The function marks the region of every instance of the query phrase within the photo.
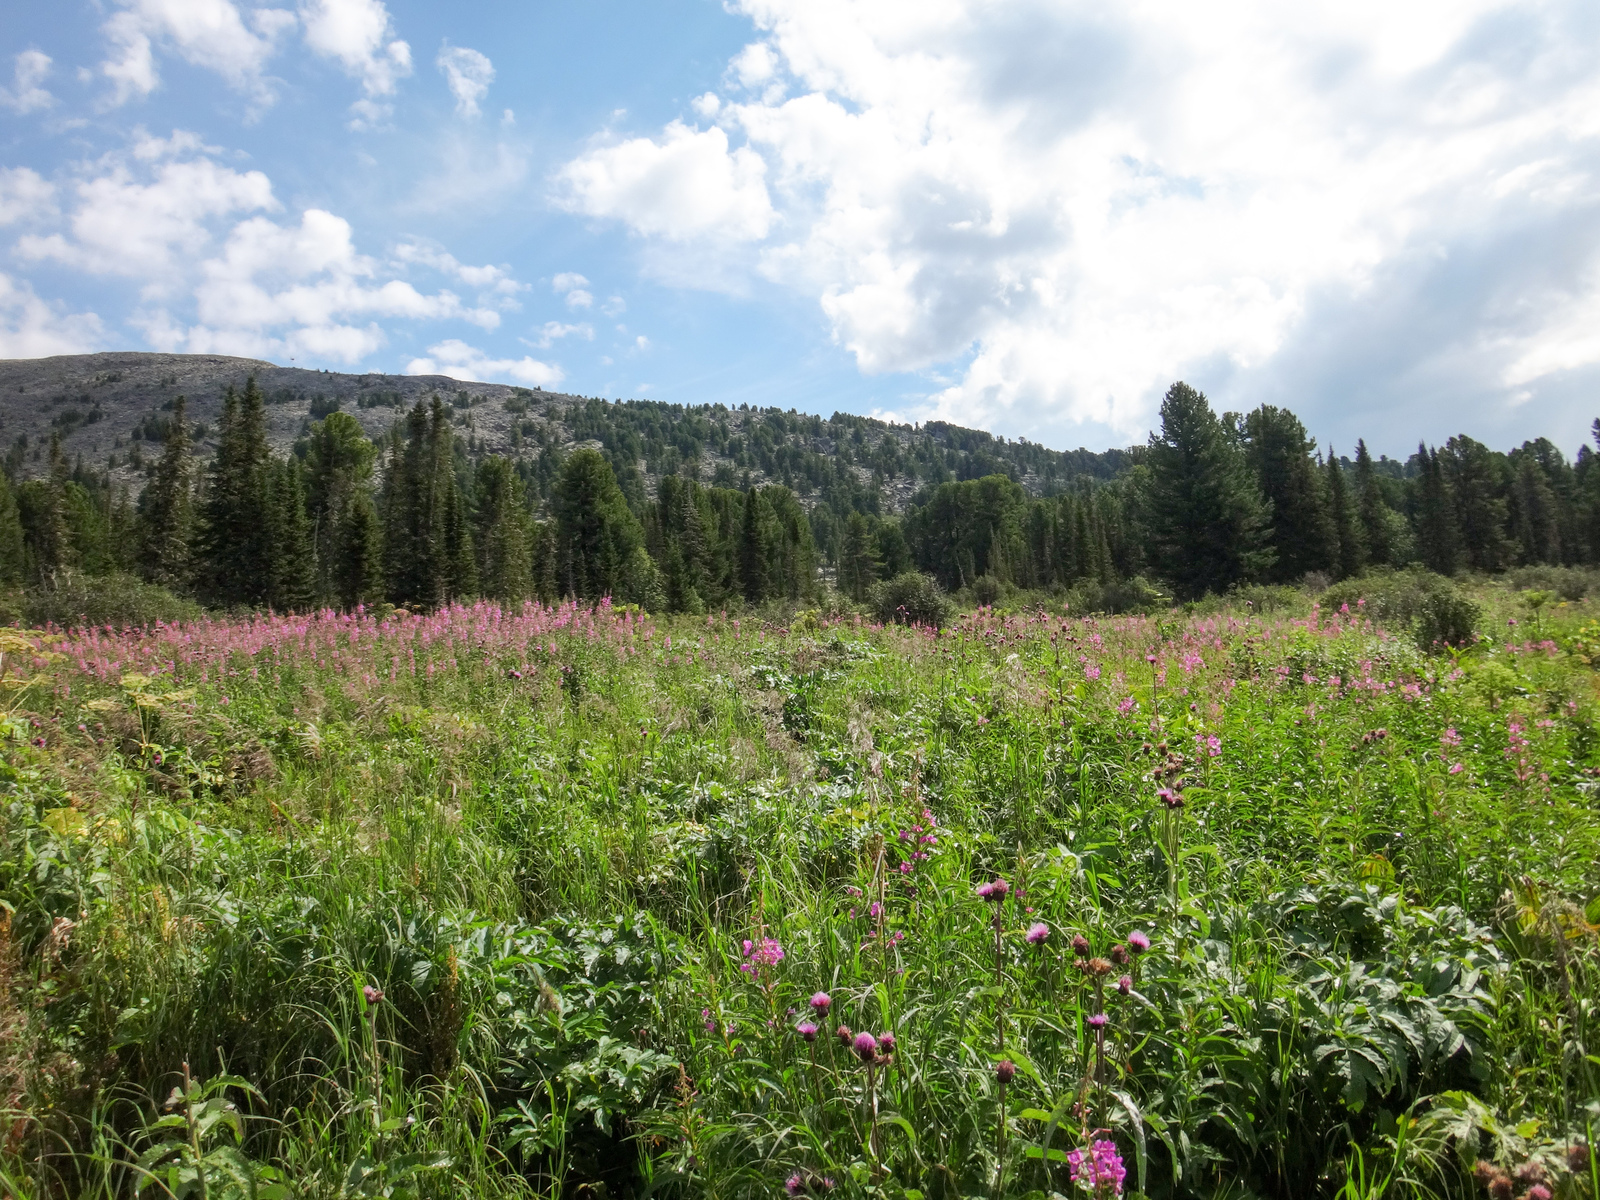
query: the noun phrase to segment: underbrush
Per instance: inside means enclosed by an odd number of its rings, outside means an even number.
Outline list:
[[[1305,609],[1267,592],[1210,614],[1084,618],[968,614],[941,631],[813,610],[785,624],[535,607],[194,622],[144,633],[6,634],[1,827],[0,1189],[22,1196],[985,1196],[1091,1195],[1204,1196],[1481,1196],[1502,1175],[1513,1195],[1595,1196],[1589,1141],[1600,1126],[1600,801],[1595,682],[1574,617],[1550,613],[1551,637],[1497,636],[1438,656],[1364,614],[1375,602]]]

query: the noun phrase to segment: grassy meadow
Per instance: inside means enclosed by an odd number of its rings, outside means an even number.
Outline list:
[[[1468,649],[1425,652],[1407,626],[1374,622],[1361,604],[1227,605],[1155,616],[1079,617],[1055,607],[968,612],[937,632],[815,612],[666,619],[600,606],[201,620],[144,631],[6,632],[0,849],[0,1194],[10,1197],[1112,1197],[1596,1197],[1600,1178],[1586,1147],[1600,1130],[1600,755],[1596,601],[1534,606],[1485,584],[1481,639]]]

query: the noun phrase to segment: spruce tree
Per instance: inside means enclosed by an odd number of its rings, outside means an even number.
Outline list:
[[[318,603],[345,605],[353,587],[361,597],[355,604],[375,596],[370,574],[377,566],[378,556],[373,543],[377,530],[370,492],[376,449],[354,417],[339,410],[313,424],[304,442],[306,506],[312,528]],[[353,517],[354,508],[364,505],[367,513]],[[354,555],[359,568],[353,577],[350,556]],[[359,547],[349,541],[352,536],[362,540]]]
[[[431,605],[435,599],[435,565],[438,549],[433,523],[432,480],[428,410],[420,400],[407,416],[404,440],[396,429],[390,438],[384,482],[384,562],[388,576],[389,599],[400,605]]]
[[[1210,591],[1223,592],[1236,584],[1260,577],[1274,562],[1268,543],[1272,508],[1260,493],[1244,459],[1203,395],[1180,381],[1170,387],[1161,406],[1162,431],[1152,435],[1146,459],[1148,470],[1145,496],[1156,563],[1181,599],[1195,599]]]
[[[366,489],[359,489],[344,507],[339,538],[340,556],[333,574],[336,601],[348,610],[382,598],[384,587],[381,526],[371,495]]]
[[[186,398],[179,395],[166,430],[163,453],[153,478],[141,496],[139,568],[144,579],[171,590],[182,590],[189,585],[191,578],[191,539],[193,532],[193,466],[186,417]]]
[[[316,591],[311,528],[307,517],[303,479],[297,460],[271,463],[267,474],[269,498],[268,513],[270,554],[269,579],[266,602],[278,612],[306,612],[314,606]]]
[[[1450,439],[1436,456],[1449,485],[1463,557],[1471,569],[1487,573],[1499,572],[1511,565],[1515,550],[1507,532],[1509,505],[1507,495],[1510,471],[1505,458],[1469,437],[1462,435]]]
[[[1356,498],[1357,518],[1368,562],[1373,565],[1391,565],[1394,560],[1394,548],[1390,528],[1391,511],[1384,500],[1370,454],[1363,440],[1358,440],[1356,464],[1357,470],[1357,494]]]
[[[742,514],[740,538],[740,577],[745,599],[750,605],[760,605],[773,593],[772,583],[768,576],[769,546],[769,515],[757,489],[753,486],[745,492]]]
[[[626,594],[624,572],[630,567],[645,587],[639,564],[632,561],[634,549],[643,549],[643,536],[639,523],[630,510],[607,460],[592,448],[582,448],[569,455],[560,470],[553,501],[558,547],[558,586],[564,595],[591,602],[609,596],[642,604]]]
[[[268,492],[269,451],[265,432],[264,401],[254,376],[250,376],[241,399],[231,386],[225,391],[217,455],[210,468],[199,541],[204,590],[214,602],[226,605],[254,605],[265,601],[272,578],[272,523]]]
[[[16,586],[24,581],[26,568],[26,558],[21,520],[16,499],[8,479],[0,472],[0,585]]]
[[[1425,566],[1440,574],[1453,575],[1458,568],[1460,553],[1460,538],[1450,492],[1438,454],[1419,444],[1418,454],[1420,469],[1416,484],[1416,516],[1415,521],[1418,555]]]
[[[878,576],[871,528],[865,516],[859,512],[852,512],[846,520],[839,559],[839,589],[856,602],[864,601],[868,589]]]
[[[520,482],[510,461],[492,456],[478,466],[475,477],[475,540],[479,556],[479,582],[482,595],[508,606],[518,606],[529,593],[533,582],[527,532],[528,519]]]
[[[1328,453],[1327,468],[1329,507],[1329,516],[1335,552],[1331,561],[1338,578],[1348,578],[1359,574],[1366,564],[1366,553],[1356,516],[1348,494],[1343,468],[1331,444]]]
[[[1317,470],[1313,458],[1314,445],[1298,417],[1287,409],[1264,405],[1245,416],[1243,430],[1245,454],[1262,495],[1271,505],[1271,545],[1276,558],[1271,577],[1286,582],[1297,582],[1311,571],[1339,570],[1337,529],[1331,509],[1329,489]]]

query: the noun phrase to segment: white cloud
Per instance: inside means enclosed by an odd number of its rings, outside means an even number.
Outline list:
[[[0,226],[33,220],[53,215],[55,211],[55,186],[28,167],[0,168]]]
[[[412,72],[410,45],[396,36],[389,13],[382,0],[307,0],[299,7],[307,45],[317,54],[336,60],[350,76],[360,80],[366,96],[352,105],[353,124],[359,128],[382,123],[390,114],[390,107],[379,99],[394,94],[399,80]]]
[[[601,307],[600,312],[609,317],[618,316],[626,312],[627,306],[625,300],[620,295],[613,295],[608,298]]]
[[[94,313],[68,314],[40,299],[28,284],[0,272],[0,359],[30,358],[91,352],[103,346],[103,332],[100,318]]]
[[[211,222],[243,212],[278,209],[267,175],[259,171],[239,172],[218,165],[209,156],[195,156],[198,139],[180,132],[169,140],[141,138],[130,156],[112,156],[96,165],[101,172],[78,182],[73,189],[77,199],[65,233],[25,236],[16,248],[23,259],[52,259],[87,272],[142,277],[150,287],[159,288],[198,255],[211,240]]]
[[[743,241],[764,238],[776,220],[764,181],[766,166],[761,156],[747,146],[730,150],[727,134],[719,127],[697,131],[675,120],[664,129],[660,140],[639,137],[613,145],[597,146],[559,171],[556,202],[567,210],[592,216],[621,219],[639,233],[678,241],[696,239]]]
[[[558,294],[562,294],[568,307],[574,310],[590,308],[593,303],[593,294],[588,290],[589,282],[582,274],[567,272],[558,274],[552,280],[552,290]]]
[[[557,340],[572,336],[582,337],[587,340],[594,340],[593,326],[587,323],[567,324],[555,321],[549,321],[542,327],[537,344],[540,348],[548,348]]]
[[[635,339],[634,347],[635,351],[641,353],[646,352],[651,348],[651,344],[648,338],[643,335],[638,335]]]
[[[52,59],[41,51],[30,49],[17,54],[14,61],[14,80],[11,89],[0,88],[0,105],[20,114],[50,107],[55,103],[55,97],[41,85],[51,72]]]
[[[260,172],[239,173],[218,165],[199,137],[179,131],[166,140],[141,135],[130,150],[82,166],[64,219],[54,232],[29,234],[16,244],[22,259],[48,259],[93,275],[126,275],[143,280],[143,307],[130,318],[160,350],[263,356],[283,354],[356,363],[386,343],[386,322],[463,321],[489,331],[500,327],[500,307],[513,307],[520,285],[501,267],[464,265],[444,250],[415,242],[400,246],[388,263],[359,253],[350,223],[333,213],[310,207],[292,221],[279,221],[270,181]],[[51,222],[55,214],[50,182],[25,168],[0,173],[0,212]],[[430,270],[479,290],[478,303],[466,302],[448,288],[424,290],[395,274],[406,267]],[[82,334],[90,318],[61,318],[55,326]],[[49,314],[35,302],[26,312]],[[31,316],[29,329],[47,328]]]
[[[558,385],[565,376],[559,367],[526,357],[516,360],[490,358],[483,352],[459,340],[450,339],[429,347],[428,356],[410,360],[404,373],[415,375],[442,375],[467,382],[511,382],[542,387]]]
[[[116,104],[152,92],[160,82],[153,49],[158,44],[171,47],[188,63],[215,71],[258,104],[271,103],[272,89],[262,72],[265,63],[272,57],[282,36],[295,24],[294,15],[286,10],[267,8],[253,9],[247,17],[229,0],[120,0],[120,6],[101,28],[113,51],[99,69],[112,82]]]
[[[1076,423],[1135,438],[1147,428],[1161,389],[1186,372],[1230,379],[1240,389],[1295,386],[1281,372],[1292,360],[1310,373],[1320,330],[1398,294],[1415,298],[1397,320],[1417,333],[1393,376],[1471,344],[1476,377],[1518,386],[1600,360],[1587,315],[1600,294],[1600,243],[1586,234],[1600,190],[1600,58],[1577,0],[1426,0],[1400,6],[1369,0],[1203,6],[1144,0],[1126,6],[962,0],[734,0],[760,35],[730,61],[727,78],[754,98],[691,102],[710,131],[671,122],[655,137],[596,144],[558,172],[558,202],[576,213],[617,220],[666,249],[689,242],[702,287],[745,269],[756,243],[761,275],[814,297],[838,341],[868,373],[962,365],[916,415],[1066,431]],[[1472,298],[1448,340],[1427,331],[1448,302],[1423,286],[1440,264],[1471,261],[1480,274],[1456,281]]]
[[[464,117],[477,117],[480,112],[479,103],[486,95],[496,73],[490,59],[478,51],[463,47],[455,47],[446,42],[441,47],[436,62],[439,69],[446,77],[448,85],[455,99],[457,114]]]
[[[713,92],[709,91],[691,100],[691,106],[698,115],[704,119],[711,120],[717,116],[722,106],[720,98]]]

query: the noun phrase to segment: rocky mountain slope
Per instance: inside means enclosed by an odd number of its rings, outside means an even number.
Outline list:
[[[675,472],[727,487],[782,481],[812,504],[847,492],[850,505],[899,512],[926,485],[1002,472],[1037,494],[1059,491],[1080,476],[1110,478],[1129,462],[1128,452],[1063,452],[941,423],[907,427],[839,413],[828,420],[780,410],[671,405],[649,401],[613,401],[439,376],[349,374],[285,367],[259,360],[221,356],[121,352],[0,362],[0,439],[13,475],[30,476],[45,470],[51,436],[58,436],[68,459],[110,474],[137,491],[156,457],[176,397],[184,396],[202,457],[211,453],[224,391],[254,375],[266,398],[269,436],[277,453],[285,453],[313,421],[339,408],[357,418],[370,437],[381,439],[412,405],[436,395],[450,405],[453,422],[473,457],[498,453],[528,462],[530,481],[541,492],[562,453],[581,443],[602,447],[633,495],[651,494],[660,475]]]

